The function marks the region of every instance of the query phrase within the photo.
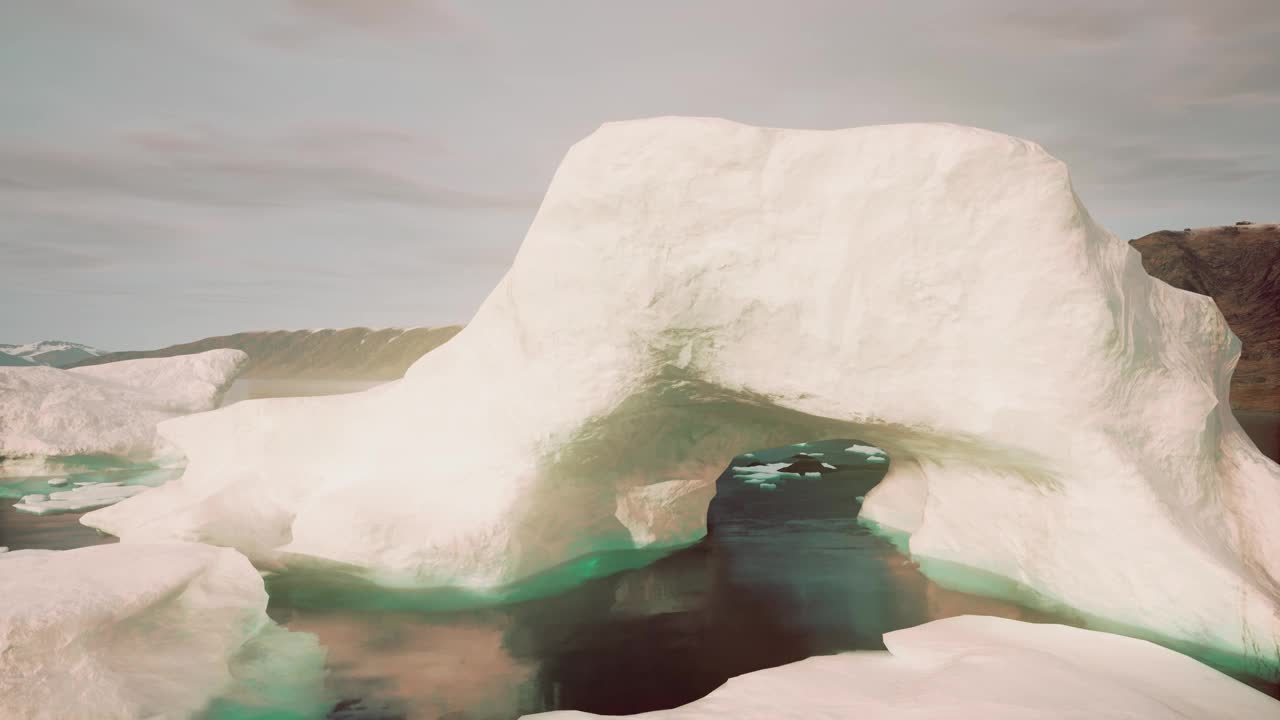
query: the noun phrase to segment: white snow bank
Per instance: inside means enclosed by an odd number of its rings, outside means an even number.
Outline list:
[[[64,551],[14,551],[0,555],[0,585],[4,590],[0,616],[0,717],[31,720],[164,718],[175,720],[194,716],[218,697],[223,704],[284,710],[312,709],[325,698],[322,686],[323,654],[313,636],[281,631],[265,615],[267,598],[260,575],[244,557],[230,549],[182,543],[162,545],[115,544]],[[258,674],[267,658],[276,658],[275,676]],[[297,697],[283,697],[280,687],[297,689]]]
[[[247,355],[239,350],[224,349],[177,357],[131,360],[68,370],[45,367],[0,367],[0,456],[9,458],[29,456],[110,455],[147,459],[163,450],[154,429],[158,422],[181,415],[213,409],[247,360]]]
[[[79,512],[111,505],[149,489],[148,485],[125,485],[114,482],[101,483],[78,484],[75,489],[51,493],[47,495],[37,494],[24,496],[18,503],[13,506],[15,510],[37,515],[71,512]]]
[[[962,616],[889,633],[883,637],[889,652],[862,652],[818,657],[733,678],[704,698],[679,708],[630,716],[652,720],[700,720],[718,718],[749,720],[835,718],[890,720],[1025,720],[1032,717],[1059,720],[1134,720],[1250,720],[1280,716],[1280,702],[1185,656],[1144,641],[1058,625],[1041,625],[991,617]],[[603,717],[583,712],[565,711],[524,716],[544,720]]]
[[[586,552],[637,541],[618,520],[619,497],[642,485],[692,479],[711,484],[736,452],[820,438],[860,438],[894,458],[885,481],[868,495],[862,514],[883,524],[909,523],[911,552],[1011,579],[1092,616],[1272,664],[1280,653],[1280,469],[1257,452],[1231,415],[1226,392],[1239,345],[1210,298],[1174,289],[1145,275],[1137,252],[1093,222],[1073,192],[1066,167],[1035,144],[986,131],[946,125],[898,125],[839,131],[773,131],[716,120],[668,118],[606,125],[567,154],[510,271],[459,335],[415,364],[404,379],[355,395],[258,401],[167,422],[160,428],[191,460],[183,479],[86,516],[85,523],[131,539],[188,538],[239,547],[262,564],[337,562],[389,583],[490,585],[515,580]],[[701,532],[704,494],[686,493],[663,510]]]

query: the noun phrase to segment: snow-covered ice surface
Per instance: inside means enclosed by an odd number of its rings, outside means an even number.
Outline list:
[[[67,370],[44,367],[0,367],[0,458],[0,468],[18,461],[20,468],[0,471],[7,475],[34,475],[31,458],[100,454],[144,459],[165,452],[154,430],[158,422],[181,415],[214,409],[248,358],[240,350],[222,349],[192,355],[165,358],[130,360]]]
[[[117,544],[63,551],[22,550],[0,554],[0,649],[0,717],[26,720],[188,718],[207,710],[209,719],[251,716],[250,710],[277,712],[255,717],[299,717],[320,715],[326,703],[322,685],[323,653],[312,635],[285,632],[269,620],[265,612],[267,598],[260,575],[244,557],[230,549],[183,543],[159,545]]]
[[[885,634],[886,652],[862,652],[823,656],[734,678],[703,699],[675,709],[628,716],[653,720],[701,720],[705,719],[762,720],[829,718],[896,720],[1024,720],[1031,717],[1059,720],[1252,720],[1280,716],[1280,702],[1180,654],[1145,641],[1059,625],[1037,624],[984,616],[960,616]],[[524,716],[544,720],[603,717],[571,710]]]
[[[866,519],[910,536],[910,551],[930,569],[965,567],[1123,627],[1274,667],[1280,648],[1280,530],[1280,469],[1260,454],[1232,418],[1226,392],[1240,345],[1209,298],[1174,289],[1145,275],[1137,252],[1093,221],[1072,190],[1066,167],[1033,143],[964,126],[908,124],[827,132],[761,129],[713,119],[667,118],[607,125],[569,150],[510,270],[461,334],[423,358],[401,380],[355,395],[250,402],[162,423],[160,431],[191,460],[183,479],[85,516],[84,522],[130,541],[183,537],[240,548],[262,565],[335,564],[389,584],[492,586],[534,573],[586,552],[699,533],[705,518],[704,493],[641,490],[662,483],[710,484],[735,453],[816,438],[857,437],[893,458],[887,477],[865,500]],[[648,533],[645,507],[662,507],[664,530]]]

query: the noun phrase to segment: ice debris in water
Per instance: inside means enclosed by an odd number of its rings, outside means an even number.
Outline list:
[[[23,496],[19,502],[13,506],[15,510],[37,515],[84,511],[108,506],[138,494],[151,488],[145,485],[124,485],[118,482],[77,484],[78,487],[66,491],[54,492],[48,495],[34,494]]]

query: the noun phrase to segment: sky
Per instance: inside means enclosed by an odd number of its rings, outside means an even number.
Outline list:
[[[661,115],[719,116],[757,125],[819,129],[938,120],[982,127],[1034,140],[1070,165],[1076,190],[1097,220],[1124,239],[1161,229],[1280,220],[1280,1],[1268,0],[1081,0],[1073,2],[918,0],[908,3],[801,0],[559,0],[551,2],[472,0],[0,0],[0,343],[62,338],[113,350],[142,349],[246,330],[465,323],[509,265],[562,154],[603,122]]]

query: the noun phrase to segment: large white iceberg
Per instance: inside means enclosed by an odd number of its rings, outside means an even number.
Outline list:
[[[149,458],[166,450],[154,431],[158,422],[181,415],[214,409],[249,357],[240,350],[220,349],[187,356],[131,360],[66,370],[42,366],[22,367],[0,367],[0,459],[11,458],[88,455],[111,455],[139,459]]]
[[[859,652],[809,658],[799,662],[733,678],[706,697],[682,707],[630,716],[652,720],[769,720],[829,718],[892,720],[1025,720],[1030,717],[1063,720],[1252,720],[1280,716],[1280,703],[1258,691],[1189,658],[1146,641],[1058,625],[1034,624],[992,617],[961,616],[885,634],[886,652]],[[564,711],[525,716],[541,720],[604,717],[584,712]]]
[[[324,714],[323,653],[313,635],[286,632],[267,619],[267,597],[260,574],[235,550],[174,542],[162,545],[111,544],[66,551],[25,550],[0,554],[0,717],[39,720],[90,718],[113,720],[188,718],[209,710],[212,719],[250,709],[277,712],[276,717],[299,717]]]
[[[680,539],[701,533],[710,484],[737,452],[820,438],[859,438],[892,455],[891,470],[862,509],[867,518],[909,533],[912,553],[1002,578],[1117,625],[1273,665],[1280,652],[1280,469],[1257,452],[1231,415],[1226,392],[1240,345],[1209,298],[1171,288],[1144,273],[1137,251],[1093,222],[1073,192],[1066,166],[1033,143],[968,127],[910,124],[835,131],[766,130],[719,120],[668,118],[606,125],[569,151],[509,272],[460,335],[418,361],[404,379],[355,395],[249,402],[164,423],[159,430],[191,460],[184,478],[84,517],[85,523],[132,540],[179,538],[235,546],[263,565],[337,562],[388,583],[494,585],[532,574],[587,551]]]

